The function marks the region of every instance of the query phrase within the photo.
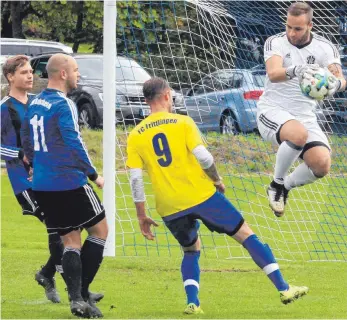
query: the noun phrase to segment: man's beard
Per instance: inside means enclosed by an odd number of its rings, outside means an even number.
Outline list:
[[[299,40],[298,45],[302,45],[307,43],[308,41],[309,43],[310,35],[310,30],[307,30],[303,37]]]
[[[310,35],[310,30],[308,29],[305,33],[296,43],[292,43],[290,39],[288,38],[290,37],[287,37],[290,43],[295,46],[300,46],[306,44],[308,41],[309,43]]]

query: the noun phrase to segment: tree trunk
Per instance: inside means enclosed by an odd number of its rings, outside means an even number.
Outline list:
[[[11,11],[12,29],[13,37],[16,38],[25,38],[22,28],[22,20],[23,22],[21,15],[22,6],[21,1],[12,1],[11,4]]]
[[[5,14],[7,15],[3,15],[1,23],[1,38],[12,38],[13,36],[12,30],[12,26],[10,22],[9,23],[10,14]]]
[[[76,53],[78,51],[79,45],[81,41],[81,34],[83,30],[82,28],[83,26],[83,22],[84,16],[83,9],[84,3],[83,1],[79,1],[77,5],[78,7],[78,11],[77,9],[78,15],[78,17],[76,25],[74,40],[73,48],[73,52],[75,52]]]
[[[10,5],[8,2],[2,1],[1,4],[1,38],[12,38],[12,26],[9,20],[10,20]]]

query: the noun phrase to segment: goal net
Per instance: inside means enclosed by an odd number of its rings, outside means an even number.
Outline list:
[[[279,260],[316,260],[347,261],[347,255],[347,109],[346,96],[339,95],[318,105],[316,113],[319,123],[327,135],[332,148],[332,165],[330,174],[312,184],[291,190],[285,214],[282,218],[275,217],[268,205],[266,189],[272,179],[276,148],[262,139],[257,132],[256,119],[256,103],[263,89],[264,79],[263,44],[269,36],[285,31],[286,10],[292,1],[123,1],[117,2],[117,53],[119,57],[117,73],[116,198],[116,256],[177,256],[181,255],[179,245],[162,222],[155,230],[156,241],[146,241],[139,229],[129,184],[129,176],[126,170],[126,139],[134,124],[148,115],[149,111],[140,89],[147,72],[152,76],[165,77],[176,93],[174,98],[175,112],[191,116],[200,128],[223,176],[227,189],[226,196],[242,213],[249,224],[262,240],[270,245]],[[347,4],[343,1],[315,1],[310,3],[314,9],[313,31],[328,38],[339,48],[341,55],[346,54],[347,26]],[[202,255],[213,258],[248,258],[247,252],[230,237],[211,232],[201,225]],[[146,191],[146,205],[149,215],[160,222],[160,218],[155,209],[153,194],[149,179],[145,175]]]

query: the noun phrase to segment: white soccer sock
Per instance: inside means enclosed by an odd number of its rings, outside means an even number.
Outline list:
[[[307,163],[301,163],[290,175],[285,178],[284,185],[287,190],[289,190],[295,187],[301,186],[312,183],[318,179],[314,174],[310,168],[305,164]]]
[[[274,181],[279,184],[283,184],[284,183],[284,179],[288,172],[291,166],[299,156],[302,151],[303,147],[297,146],[289,141],[284,141],[280,146],[277,152],[276,159],[274,178]]]

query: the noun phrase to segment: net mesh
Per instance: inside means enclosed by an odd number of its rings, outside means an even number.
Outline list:
[[[256,101],[263,88],[265,75],[263,61],[263,44],[268,37],[284,30],[287,9],[291,1],[200,1],[118,1],[117,40],[117,51],[120,63],[117,69],[117,128],[116,245],[117,255],[133,256],[138,255],[180,255],[180,249],[176,241],[162,223],[156,230],[156,241],[145,241],[139,230],[129,185],[129,177],[126,168],[126,139],[133,126],[150,113],[140,89],[134,90],[134,83],[140,87],[142,80],[138,77],[145,70],[151,75],[166,78],[175,92],[175,112],[189,115],[194,119],[203,133],[214,156],[227,187],[226,195],[241,212],[254,231],[271,246],[278,260],[324,260],[347,261],[347,198],[346,165],[347,119],[346,96],[339,95],[319,105],[317,111],[318,121],[327,135],[332,148],[332,166],[330,174],[314,183],[291,191],[285,215],[280,219],[276,218],[270,210],[266,195],[266,188],[271,180],[274,167],[276,148],[262,139],[257,133],[256,120]],[[339,48],[344,63],[347,40],[347,4],[343,1],[316,1],[310,3],[314,9],[313,31],[329,39]],[[209,232],[205,227],[201,227],[202,253],[207,257],[230,258],[248,258],[247,252],[230,237]],[[145,176],[147,210],[152,217],[160,221],[156,211],[150,180]]]

